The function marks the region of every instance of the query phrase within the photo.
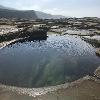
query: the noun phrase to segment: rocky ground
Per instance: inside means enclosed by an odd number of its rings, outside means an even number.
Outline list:
[[[85,36],[91,36],[96,34],[92,31],[86,30],[81,30],[77,29],[75,30],[70,30],[66,31],[67,34],[72,35]]]
[[[95,29],[94,30],[90,29],[92,30],[88,29],[79,29],[75,28],[65,27],[66,28],[61,28],[51,29],[48,31],[56,33],[63,35],[67,35],[65,34],[72,35],[85,36],[91,36],[100,35],[100,31]],[[96,36],[96,38],[97,38],[97,37]]]
[[[95,52],[97,56],[100,56],[100,35],[96,35],[92,36],[84,36],[80,37],[85,41],[88,42],[95,47],[96,47],[96,51]]]
[[[0,25],[0,36],[4,34],[14,33],[19,31],[19,30],[16,26],[6,25]],[[10,41],[6,41],[0,42],[0,49],[1,49],[13,42],[20,40],[20,38],[18,39],[14,39]],[[20,28],[20,30],[21,30],[21,29]]]
[[[83,36],[82,38],[85,40],[96,43],[96,44],[100,44],[100,35],[96,35],[92,36]]]
[[[6,25],[0,25],[0,35],[9,33],[10,32],[17,32],[18,30],[19,29],[14,26]]]
[[[0,49],[1,49],[12,43],[17,41],[21,39],[20,37],[19,39],[15,39],[10,41],[1,42],[0,45]]]

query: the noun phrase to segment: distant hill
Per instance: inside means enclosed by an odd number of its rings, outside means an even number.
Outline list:
[[[37,14],[36,16],[35,11],[31,10],[33,11],[24,11],[12,10],[4,9],[0,9],[0,18],[8,18],[6,19],[16,18],[29,19],[37,19]]]
[[[0,18],[8,18],[6,19],[16,18],[29,19],[37,19],[37,15],[36,15],[34,10],[31,10],[27,11],[29,10],[24,11],[20,10],[16,10],[12,8],[5,7],[1,5],[0,6]]]
[[[57,15],[53,15],[38,11],[30,10],[18,10],[11,8],[2,6],[1,4],[0,6],[0,18],[8,18],[6,19],[16,18],[29,19],[38,19],[36,18],[41,19],[54,19],[65,18],[65,16]]]
[[[67,18],[64,16],[60,15],[56,15],[48,14],[43,12],[37,11],[35,11],[37,16],[39,17],[37,18],[44,19],[54,19]]]

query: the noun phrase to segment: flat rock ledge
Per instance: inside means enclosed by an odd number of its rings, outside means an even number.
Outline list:
[[[81,37],[82,39],[88,41],[100,44],[100,35],[98,36],[94,35],[96,36],[89,37],[91,36],[85,36]]]
[[[19,39],[14,39],[10,41],[1,42],[0,45],[0,49],[2,49],[8,45],[15,42],[23,39],[24,38],[17,38]]]

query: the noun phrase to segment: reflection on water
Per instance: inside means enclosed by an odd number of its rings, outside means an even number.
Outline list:
[[[48,40],[36,41],[30,41],[18,42],[14,44],[8,46],[0,50],[0,82],[4,84],[20,86],[27,87],[38,87],[51,85],[55,85],[63,83],[72,81],[84,76],[85,75],[90,74],[97,68],[100,63],[100,59],[95,55],[95,49],[89,44],[84,41],[82,41],[79,37],[64,35],[66,36],[61,36],[51,35],[46,39]]]

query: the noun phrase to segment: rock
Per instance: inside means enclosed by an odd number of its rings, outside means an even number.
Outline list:
[[[93,32],[91,32],[87,30],[82,30],[76,29],[78,30],[75,29],[73,30],[67,30],[66,33],[70,34],[68,35],[72,35],[85,36],[92,36],[96,34]]]
[[[95,70],[94,75],[98,78],[100,78],[100,66]],[[100,53],[100,52],[99,51],[99,53]]]
[[[100,49],[99,47],[96,51],[96,55],[99,56],[100,56]]]
[[[97,48],[99,48],[100,46],[100,36],[96,35],[94,36],[84,36],[80,37],[83,38],[81,39],[91,44]]]

